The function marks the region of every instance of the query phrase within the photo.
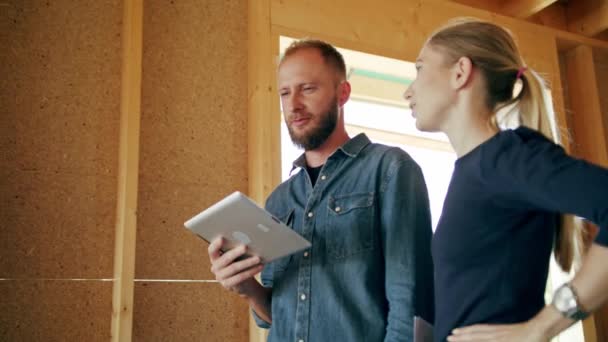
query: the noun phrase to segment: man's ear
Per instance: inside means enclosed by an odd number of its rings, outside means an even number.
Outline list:
[[[456,89],[462,88],[470,83],[472,79],[473,75],[473,64],[470,58],[466,57],[460,57],[457,62],[453,65],[452,70],[451,85]]]
[[[351,86],[349,82],[347,81],[341,81],[339,85],[338,86],[338,95],[339,107],[343,107],[345,103],[349,100],[351,92]]]

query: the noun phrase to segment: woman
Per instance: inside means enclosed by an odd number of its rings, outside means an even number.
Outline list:
[[[427,40],[416,62],[417,76],[404,95],[409,102],[418,128],[423,131],[441,131],[446,133],[458,157],[432,247],[436,278],[435,282],[436,300],[435,341],[546,341],[600,306],[608,296],[608,206],[608,170],[567,156],[563,149],[546,137],[556,137],[550,106],[545,98],[543,84],[539,76],[526,66],[510,34],[495,24],[472,19],[459,19],[438,30]],[[570,269],[583,230],[567,223],[561,214],[573,214],[586,218],[601,227],[574,279],[556,291],[552,303],[545,306],[544,295],[551,249],[564,270]],[[514,130],[498,128],[497,110],[513,105],[522,126]],[[515,83],[522,87],[514,97]]]

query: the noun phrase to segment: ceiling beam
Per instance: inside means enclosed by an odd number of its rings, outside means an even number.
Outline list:
[[[503,4],[498,12],[500,14],[518,18],[523,19],[527,18],[533,15],[538,13],[558,1],[556,0],[511,0],[513,1],[508,1]]]
[[[568,29],[572,32],[591,37],[596,35],[608,29],[608,0],[578,0],[568,2],[566,13],[568,24]]]

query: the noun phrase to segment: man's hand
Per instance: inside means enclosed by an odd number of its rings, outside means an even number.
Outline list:
[[[231,291],[235,292],[244,297],[250,297],[256,293],[262,286],[253,277],[257,274],[262,271],[263,267],[261,260],[258,256],[252,256],[241,260],[235,261],[246,253],[247,249],[247,245],[240,245],[224,253],[220,252],[225,241],[221,236],[213,240],[208,248],[208,252],[212,266],[211,271],[215,276],[217,281],[225,288]]]

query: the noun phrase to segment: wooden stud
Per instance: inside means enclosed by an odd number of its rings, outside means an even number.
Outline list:
[[[272,35],[270,28],[270,0],[249,0],[249,28],[248,41],[249,47],[248,66],[248,122],[249,134],[248,138],[249,196],[257,202],[263,204],[266,198],[280,181],[280,162],[274,162],[280,159],[280,116],[278,109],[278,96],[276,88],[276,64],[278,57],[278,37]]]
[[[576,154],[585,159],[599,164],[608,167],[608,155],[605,137],[604,125],[600,106],[600,102],[594,65],[593,50],[587,46],[579,46],[566,54],[566,76],[571,104],[571,109],[574,113],[573,127],[576,144]],[[601,322],[605,314],[598,311],[583,322],[583,329],[586,341],[599,341],[597,336],[602,334],[602,325],[596,323]]]
[[[139,137],[140,131],[141,101],[143,4],[141,0],[124,0],[122,48],[123,52],[121,94],[121,110],[119,160],[119,171],[114,263],[113,306],[111,329],[111,341],[131,341],[133,321],[133,303],[134,281],[136,232],[137,222],[136,218],[138,187],[139,157]]]
[[[271,33],[270,14],[270,0],[248,0],[248,170],[249,178],[248,195],[262,207],[267,197],[281,180],[280,145],[280,115],[278,107],[278,94],[276,88],[276,63],[278,59],[278,52],[279,38]],[[254,342],[266,341],[268,331],[258,328],[252,316],[250,316],[249,325],[249,341]]]
[[[587,46],[579,46],[566,55],[566,66],[569,95],[574,116],[573,128],[577,146],[577,154],[586,159],[604,166],[608,168],[608,154],[605,139],[604,125],[600,105],[600,100],[598,91],[594,65],[593,52],[591,48]]]

